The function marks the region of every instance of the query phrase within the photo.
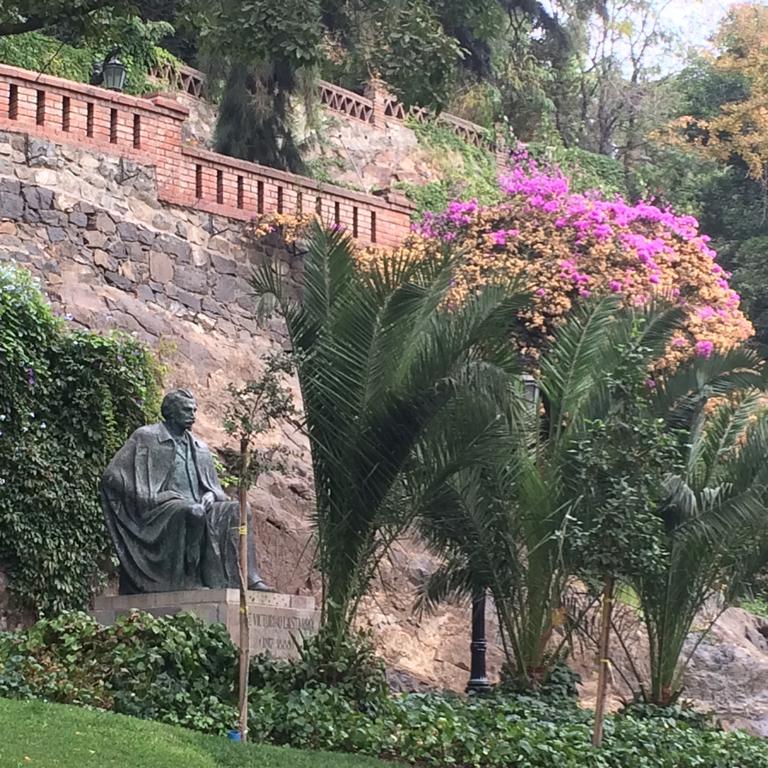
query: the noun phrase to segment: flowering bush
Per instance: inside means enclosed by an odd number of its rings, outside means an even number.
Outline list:
[[[402,248],[425,257],[448,243],[459,250],[461,260],[455,276],[452,300],[458,302],[485,284],[513,279],[523,280],[533,295],[532,309],[522,318],[529,333],[523,345],[533,353],[575,303],[593,294],[610,292],[620,295],[630,304],[641,305],[657,294],[675,300],[688,309],[687,333],[674,339],[667,360],[672,363],[692,354],[705,357],[750,337],[754,329],[739,308],[739,295],[728,286],[729,275],[717,262],[707,236],[699,233],[697,220],[647,202],[629,204],[619,196],[609,200],[596,191],[581,194],[572,192],[567,178],[558,170],[538,164],[521,150],[513,159],[513,169],[499,181],[506,198],[497,205],[481,206],[476,200],[452,202],[443,213],[427,213]],[[385,257],[381,250],[370,249],[361,255],[362,264]]]

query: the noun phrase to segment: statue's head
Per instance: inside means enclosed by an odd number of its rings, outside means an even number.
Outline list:
[[[190,391],[183,389],[176,389],[167,393],[163,399],[161,406],[161,414],[164,420],[181,429],[190,430],[195,421],[197,406],[195,399]]]

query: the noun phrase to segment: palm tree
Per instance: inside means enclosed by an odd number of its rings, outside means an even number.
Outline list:
[[[491,453],[474,467],[465,467],[445,481],[447,486],[438,503],[420,509],[420,529],[430,546],[444,557],[444,565],[433,574],[422,590],[421,607],[431,607],[448,596],[489,589],[493,597],[507,660],[521,688],[535,687],[546,679],[558,657],[558,648],[553,649],[550,641],[563,613],[562,600],[565,586],[575,566],[566,547],[567,534],[583,492],[577,480],[575,446],[582,440],[585,422],[604,399],[604,376],[617,366],[616,343],[622,328],[633,321],[632,315],[620,315],[616,302],[608,299],[586,305],[572,315],[543,354],[535,378],[540,396],[532,402],[524,397],[526,383],[521,376],[510,383],[499,428],[484,441]],[[446,443],[465,440],[454,418],[433,438]]]
[[[673,376],[660,388],[656,406],[671,428],[682,430],[683,461],[681,470],[667,477],[665,483],[666,499],[660,511],[665,531],[665,556],[661,572],[639,575],[633,585],[639,596],[650,645],[650,689],[640,691],[646,700],[666,707],[680,696],[684,671],[704,632],[684,656],[685,644],[697,616],[711,598],[726,607],[740,587],[768,562],[768,464],[768,436],[762,360],[747,350],[735,350],[729,354],[699,362]]]
[[[323,581],[322,626],[336,638],[344,638],[388,544],[410,524],[412,510],[421,503],[416,494],[432,495],[448,473],[453,472],[472,448],[430,453],[421,443],[431,424],[457,402],[471,403],[470,392],[481,394],[499,389],[518,361],[507,341],[525,298],[505,286],[490,288],[455,309],[446,304],[454,261],[448,251],[435,261],[420,261],[410,256],[387,260],[366,270],[357,269],[352,241],[341,232],[327,231],[316,225],[309,235],[301,291],[298,299],[276,264],[266,264],[253,274],[254,290],[283,316],[291,340],[303,402],[305,427],[311,446],[316,504],[314,522],[317,540],[317,558]]]
[[[659,436],[659,420],[676,433],[697,413],[702,415],[707,399],[760,386],[759,360],[743,349],[695,362],[672,375],[644,384],[647,376],[681,326],[684,317],[679,309],[663,305],[621,310],[613,299],[602,299],[575,312],[542,354],[536,379],[541,400],[525,408],[521,379],[511,385],[500,429],[485,435],[490,455],[447,478],[443,495],[434,495],[437,502],[420,510],[420,528],[428,544],[444,557],[444,564],[422,588],[421,607],[432,607],[447,596],[488,589],[493,596],[507,660],[522,687],[536,686],[551,670],[560,650],[552,641],[557,624],[563,620],[563,595],[569,579],[576,574],[602,578],[609,596],[616,578],[661,586],[645,577],[641,553],[633,551],[634,542],[664,552],[663,524],[649,515],[664,515],[667,526],[667,475],[653,441]],[[763,448],[755,432],[740,452],[741,483],[761,485],[754,472]],[[593,425],[612,423],[619,426],[602,437],[614,441],[598,473],[587,463],[596,438]],[[666,621],[683,618],[682,640],[705,597],[684,579],[682,589],[692,591],[693,615],[677,606],[663,614]],[[705,579],[710,588],[723,575],[722,564],[745,564],[743,555],[752,554],[750,562],[760,562],[762,536],[750,551],[739,549],[740,557],[718,558],[719,568]],[[665,648],[671,647],[670,628],[658,629],[659,620],[648,605],[646,613],[651,639],[663,635]],[[454,418],[434,440],[462,442],[462,422]],[[705,429],[711,444],[724,434],[736,444],[744,432],[713,425]],[[671,442],[663,450],[675,454],[670,471],[686,448],[685,434]],[[690,539],[674,550],[676,563],[688,550]],[[654,467],[631,467],[647,454]],[[747,498],[739,496],[738,513],[746,517]],[[752,398],[748,410],[737,418],[736,425],[755,412]],[[626,429],[645,423],[654,427],[646,433]],[[628,491],[622,499],[615,496],[618,479]],[[759,507],[753,504],[751,521],[759,525]],[[701,554],[691,554],[691,564],[705,562]],[[571,625],[579,623],[580,615],[569,616]],[[650,521],[652,530],[643,530],[643,520]],[[612,530],[611,518],[623,531]],[[722,489],[716,499],[726,499]]]

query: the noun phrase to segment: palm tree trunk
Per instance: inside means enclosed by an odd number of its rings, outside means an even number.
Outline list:
[[[598,657],[599,664],[594,726],[592,741],[593,746],[598,747],[602,746],[608,676],[610,636],[614,588],[614,576],[609,576],[605,578],[602,600],[601,625],[599,642]]]
[[[248,729],[248,681],[249,677],[250,637],[247,600],[248,594],[248,554],[247,539],[248,529],[247,506],[247,479],[249,463],[249,447],[247,438],[243,438],[240,445],[241,459],[241,473],[238,491],[240,510],[239,545],[240,584],[239,663],[239,728],[241,741],[247,741]]]

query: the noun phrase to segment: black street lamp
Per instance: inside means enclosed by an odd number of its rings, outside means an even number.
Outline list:
[[[100,85],[108,89],[119,91],[123,91],[125,85],[126,75],[126,66],[117,58],[118,50],[116,47],[112,49],[103,62],[96,61],[93,65],[91,80],[91,84],[96,85]]]
[[[490,690],[491,686],[487,676],[487,647],[485,614],[486,604],[486,589],[476,589],[473,594],[472,603],[472,628],[470,678],[466,688],[467,692],[482,693]],[[539,396],[539,385],[533,376],[526,374],[522,376],[523,384],[523,396],[533,410],[537,407]]]
[[[476,693],[482,693],[490,690],[491,686],[487,677],[486,660],[487,647],[485,614],[486,600],[486,589],[476,589],[473,595],[472,604],[472,632],[470,678],[466,688],[467,692]]]

